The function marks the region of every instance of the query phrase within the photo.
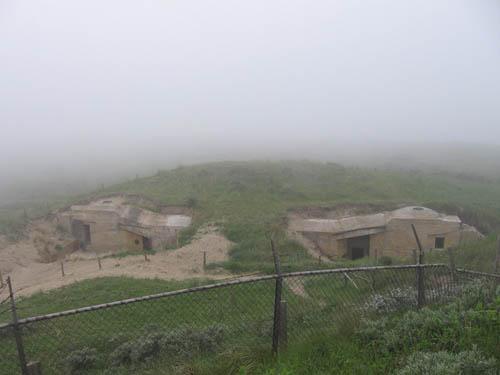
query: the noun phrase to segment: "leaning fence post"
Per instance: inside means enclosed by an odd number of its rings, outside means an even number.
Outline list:
[[[275,292],[274,311],[273,334],[272,352],[275,354],[277,353],[279,344],[280,329],[281,323],[281,311],[280,307],[282,287],[282,280],[279,261],[279,258],[272,239],[271,240],[271,247],[273,255],[274,263],[275,267],[275,271],[278,276],[276,280]]]
[[[28,373],[22,338],[18,323],[18,318],[14,299],[14,295],[12,287],[12,283],[10,277],[7,277],[7,283],[9,288],[11,309],[13,322],[13,329],[16,342],[17,346],[19,360],[21,369],[21,373],[24,375],[28,375]]]
[[[0,269],[0,288],[3,288],[4,287],[4,283],[2,273]]]
[[[414,224],[412,224],[412,229],[418,246],[419,252],[418,260],[417,277],[417,287],[418,291],[417,304],[418,308],[421,308],[425,303],[425,296],[424,269],[422,266],[424,262],[424,253],[423,248],[415,228]]]
[[[453,253],[451,247],[448,247],[447,251],[448,251],[450,266],[452,281],[453,284],[457,283],[456,282],[456,266]]]

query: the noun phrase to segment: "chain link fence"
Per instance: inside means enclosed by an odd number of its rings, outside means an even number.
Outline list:
[[[23,351],[27,362],[38,361],[44,374],[86,373],[91,374],[133,374],[142,369],[169,368],[188,366],[193,359],[235,349],[241,345],[272,349],[332,331],[344,326],[356,326],[363,316],[371,317],[420,307],[424,305],[438,305],[453,299],[472,278],[496,278],[497,276],[462,270],[452,271],[444,264],[431,264],[325,270],[274,275],[193,288],[125,300],[52,314],[22,319],[15,324],[6,316],[12,312],[8,295],[0,306],[0,317],[5,323],[0,325],[0,374],[22,374],[19,350]],[[24,348],[19,348],[19,340]]]

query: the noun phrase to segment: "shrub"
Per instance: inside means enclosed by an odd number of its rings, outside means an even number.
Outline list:
[[[189,357],[200,353],[215,352],[222,342],[224,333],[224,327],[221,325],[215,324],[200,331],[193,328],[186,326],[173,331],[163,338],[161,344],[162,348],[169,353],[176,355]]]
[[[398,311],[404,311],[417,306],[417,294],[414,288],[409,287],[405,289],[397,288],[390,290],[388,294],[383,295],[377,294],[371,297],[364,305],[364,310],[368,312],[373,312],[383,314]]]
[[[393,264],[394,263],[393,258],[387,255],[385,255],[378,258],[378,263],[383,266],[388,266]]]
[[[395,373],[398,375],[491,375],[497,374],[496,367],[496,362],[494,358],[487,359],[475,348],[471,351],[466,351],[455,354],[446,351],[434,352],[415,352],[407,359],[407,365]]]
[[[465,311],[476,307],[479,303],[483,304],[487,304],[491,299],[494,293],[492,289],[490,284],[479,279],[475,279],[467,284],[464,287],[460,296],[454,303],[450,305],[451,308],[460,311]]]
[[[132,350],[135,343],[134,341],[130,341],[122,344],[117,348],[110,354],[110,359],[112,364],[118,366],[118,365],[127,364],[131,362],[132,361],[131,356]]]
[[[198,207],[198,202],[197,198],[193,197],[189,197],[184,200],[184,205],[188,207],[193,209]]]
[[[74,372],[78,370],[90,369],[90,368],[94,367],[98,359],[97,352],[95,349],[86,347],[82,349],[71,352],[67,359],[66,359],[70,367],[70,371]]]
[[[128,340],[128,336],[125,334],[123,333],[119,333],[113,337],[108,341],[108,345],[114,348],[115,348],[123,344]]]
[[[387,324],[388,322],[386,317],[382,319],[374,320],[366,319],[362,319],[359,327],[356,333],[359,338],[364,342],[368,342],[382,339],[387,328]]]
[[[191,357],[200,353],[213,352],[219,347],[222,342],[224,333],[224,326],[215,324],[200,331],[189,326],[185,326],[167,333],[163,331],[160,327],[153,325],[146,326],[141,334],[132,340],[123,343],[112,352],[110,357],[111,361],[114,365],[119,365],[131,363],[140,362],[164,352],[174,356]]]

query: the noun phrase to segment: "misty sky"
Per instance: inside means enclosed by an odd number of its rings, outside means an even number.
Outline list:
[[[240,155],[272,154],[274,150],[306,157],[318,149],[327,150],[337,145],[365,142],[467,142],[500,145],[500,3],[496,0],[397,0],[329,1],[139,0],[0,0],[0,172],[40,170],[86,165],[129,164],[132,168],[138,160],[179,160],[201,154],[227,158]]]

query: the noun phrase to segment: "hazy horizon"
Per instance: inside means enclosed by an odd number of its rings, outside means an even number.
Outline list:
[[[114,0],[107,1],[5,0],[0,5],[0,68],[2,73],[0,119],[2,133],[0,152],[0,197],[24,185],[73,184],[89,190],[97,185],[184,164],[206,161],[276,158],[302,158],[351,164],[388,165],[395,159],[408,160],[408,167],[420,162],[425,166],[440,161],[460,164],[460,156],[470,154],[493,170],[497,167],[495,157],[500,154],[500,4],[494,0],[386,1],[318,1],[232,2],[227,0],[182,2]]]

